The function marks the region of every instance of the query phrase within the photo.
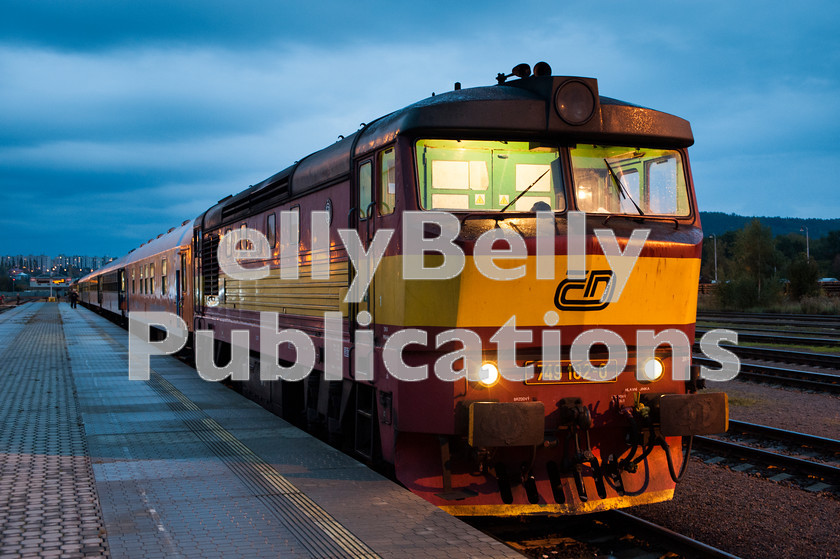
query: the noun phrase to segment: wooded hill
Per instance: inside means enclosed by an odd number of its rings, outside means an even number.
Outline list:
[[[760,217],[744,216],[719,212],[705,212],[701,211],[700,214],[703,231],[705,236],[714,235],[721,235],[728,231],[742,230],[752,219],[759,219],[762,224],[770,227],[774,237],[790,233],[805,234],[799,232],[803,227],[807,227],[810,239],[817,239],[824,236],[829,232],[835,230],[840,230],[840,218],[834,219],[799,218],[773,217]]]

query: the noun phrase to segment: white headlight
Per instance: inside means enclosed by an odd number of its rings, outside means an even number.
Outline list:
[[[660,359],[656,358],[650,358],[643,364],[642,373],[643,378],[641,380],[652,382],[657,380],[664,374],[664,366]]]
[[[494,385],[500,379],[499,371],[495,364],[488,362],[484,362],[478,372],[478,382],[487,387]]]

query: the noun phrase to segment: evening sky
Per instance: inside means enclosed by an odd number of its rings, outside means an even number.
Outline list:
[[[113,0],[0,0],[0,254],[109,254],[115,257],[206,209],[225,196],[248,187],[379,116],[461,83],[466,87],[494,84],[496,75],[521,62],[549,61],[555,74],[597,77],[601,94],[676,114],[691,121],[695,139],[690,155],[700,209],[752,215],[831,218],[840,216],[838,139],[840,135],[840,4],[829,2],[774,3],[753,1],[663,2],[659,1],[387,2],[307,2],[231,0],[117,2]]]

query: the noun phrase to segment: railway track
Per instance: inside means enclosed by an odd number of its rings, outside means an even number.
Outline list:
[[[799,337],[807,337],[833,339],[840,339],[840,331],[836,330],[816,330],[788,329],[781,327],[776,328],[752,326],[745,327],[740,324],[726,323],[715,321],[698,320],[697,325],[700,329],[717,328],[726,328],[735,330],[739,332],[747,333],[784,335],[789,335],[794,338]]]
[[[603,512],[573,517],[545,517],[499,518],[474,517],[464,519],[469,523],[526,555],[533,557],[549,557],[558,559],[597,556],[603,556],[619,559],[647,556],[653,553],[663,556],[697,559],[737,559],[737,556],[624,511],[611,510]]]
[[[777,384],[821,392],[840,393],[840,375],[828,373],[814,372],[754,363],[742,363],[737,379]],[[714,360],[694,355],[692,359],[694,364],[702,365],[716,369],[719,364]]]
[[[684,557],[688,557],[724,559],[737,559],[737,556],[694,539],[664,527],[621,510],[611,510],[603,514],[615,518],[616,522],[623,523],[631,528],[633,533],[645,533],[649,541],[653,540],[661,544],[665,541],[669,551],[678,553]]]
[[[764,332],[750,332],[737,330],[739,342],[750,342],[765,343],[783,345],[796,345],[813,346],[835,348],[840,348],[840,337],[811,337],[794,335],[787,332],[770,333]],[[695,333],[696,337],[701,337],[711,330],[704,328],[696,328]]]
[[[752,461],[767,468],[769,477],[779,480],[795,477],[802,479],[804,484],[815,490],[828,489],[840,489],[840,440],[830,439],[771,427],[732,420],[726,438],[694,437],[694,446],[697,451],[708,452],[740,462],[746,466],[753,467]]]
[[[766,326],[772,324],[777,324],[788,327],[814,327],[840,330],[840,317],[831,315],[783,314],[767,313],[697,312],[697,321],[721,322],[735,324],[756,324]]]
[[[743,359],[754,359],[791,364],[805,365],[823,367],[840,371],[840,354],[826,353],[820,353],[774,348],[769,348],[721,344],[721,347],[734,353]],[[699,344],[695,344],[695,351],[699,351]]]
[[[785,442],[802,447],[821,449],[834,455],[837,461],[840,461],[840,440],[822,437],[756,424],[734,420],[729,420],[729,433],[737,432],[742,434],[755,435],[764,438]]]

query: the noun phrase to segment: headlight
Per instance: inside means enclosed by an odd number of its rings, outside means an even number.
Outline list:
[[[639,380],[643,381],[652,382],[659,380],[662,376],[664,372],[664,366],[662,362],[659,358],[654,357],[645,361],[642,368],[641,377]]]
[[[499,371],[496,365],[490,362],[483,363],[478,372],[477,379],[482,386],[489,387],[495,385],[498,381],[500,377]]]

